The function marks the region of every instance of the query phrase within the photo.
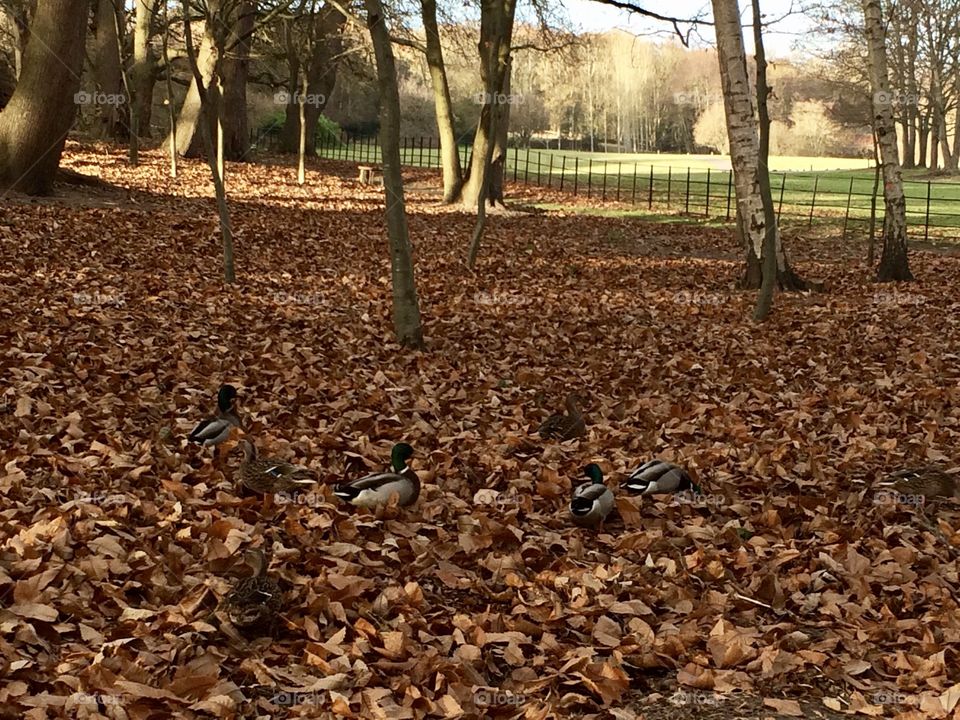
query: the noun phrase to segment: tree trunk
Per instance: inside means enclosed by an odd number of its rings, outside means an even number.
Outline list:
[[[929,116],[927,111],[917,118],[918,126],[917,134],[918,142],[918,158],[919,156],[918,166],[923,168],[927,167],[927,151]]]
[[[298,160],[298,184],[302,186],[305,182],[305,170],[307,146],[306,137],[306,130],[307,126],[306,117],[306,100],[309,89],[307,79],[305,74],[301,72],[301,94],[299,100],[299,126],[300,130]]]
[[[206,160],[211,170],[218,207],[218,213],[222,239],[224,279],[229,285],[236,281],[232,229],[223,178],[218,163],[218,154],[214,144],[214,132],[208,119],[213,118],[215,127],[219,112],[220,94],[216,87],[209,93],[205,83],[193,43],[187,1],[180,0],[184,15],[184,32],[187,55],[202,116],[199,120],[201,138],[205,147]],[[210,13],[209,17],[216,17],[217,8],[211,3],[206,7]]]
[[[118,28],[117,12],[112,0],[98,0],[92,52],[94,75],[97,93],[92,96],[96,101],[95,105],[99,120],[96,135],[103,139],[118,139],[124,136],[120,99],[123,95],[123,86],[120,62],[120,44],[117,32]]]
[[[930,131],[930,163],[929,168],[931,172],[935,172],[939,167],[939,130],[940,124],[937,109],[934,107],[931,112]]]
[[[882,164],[880,158],[876,132],[874,128],[872,132],[872,141],[875,167],[874,170],[874,179],[871,196],[869,228],[868,252],[867,265],[872,268],[875,260],[876,232],[876,212],[877,196],[880,183]]]
[[[319,119],[335,86],[338,69],[343,51],[343,29],[347,18],[331,5],[325,5],[316,15],[310,18],[312,43],[306,65],[306,75],[309,94],[305,99],[304,115],[306,124],[307,154],[312,157],[316,155],[316,133]],[[299,149],[300,127],[300,109],[298,99],[301,89],[298,79],[300,64],[296,48],[290,47],[288,51],[288,62],[291,82],[288,92],[285,120],[280,133],[280,152],[297,153]]]
[[[383,162],[386,221],[390,245],[393,298],[393,322],[398,341],[404,347],[421,348],[423,340],[412,253],[405,209],[400,150],[400,100],[395,62],[389,33],[380,0],[364,0],[368,16],[367,22],[375,52],[380,100],[380,140]]]
[[[873,102],[874,123],[883,167],[885,212],[883,234],[883,248],[877,275],[878,281],[912,280],[907,253],[906,206],[901,177],[895,124],[891,104],[878,102],[878,98],[889,97],[889,83],[887,71],[885,37],[880,0],[862,0],[862,4],[869,52],[869,71]]]
[[[477,217],[468,250],[467,266],[469,270],[474,270],[486,222],[486,201],[491,188],[496,181],[496,173],[494,159],[496,141],[486,143],[484,154],[480,159],[480,164],[473,166],[488,168],[483,177],[476,202],[477,210]],[[500,62],[499,44],[504,41],[502,29],[494,27],[491,33],[493,45],[487,57],[490,64],[487,68],[486,76],[493,77],[498,73],[495,64]],[[498,125],[499,115],[497,111],[499,104],[494,100],[493,110],[490,115],[490,124],[488,128],[489,137],[497,138],[499,129]],[[502,203],[502,187],[500,191]]]
[[[908,46],[905,53],[906,67],[906,96],[904,100],[904,168],[916,168],[917,131],[916,124],[918,113],[919,102],[916,61],[918,40],[918,34],[915,19],[914,9],[911,5],[907,28],[908,40]]]
[[[434,98],[434,104],[440,144],[440,156],[443,179],[443,201],[448,204],[456,201],[462,179],[462,171],[454,127],[454,119],[451,98],[438,28],[436,0],[421,0],[421,12],[426,40],[426,59],[430,72]]]
[[[165,1],[163,8],[164,31],[162,41],[162,55],[164,66],[164,76],[166,93],[165,104],[167,108],[169,126],[167,139],[170,159],[170,176],[176,178],[178,173],[177,162],[178,151],[176,145],[176,115],[173,105],[173,91],[169,50],[169,43],[170,27],[168,17],[168,8]]]
[[[202,137],[197,132],[202,110],[201,98],[197,86],[197,80],[193,79],[186,94],[177,119],[177,127],[176,146],[179,152],[186,157],[199,157],[203,150]],[[204,86],[208,87],[212,84],[218,64],[218,53],[212,29],[206,21],[204,22],[204,34],[197,55],[197,64]],[[211,133],[215,132],[215,124],[210,127]],[[210,9],[211,17],[216,10]]]
[[[232,48],[223,59],[222,66],[224,137],[224,155],[226,159],[237,161],[245,160],[250,147],[250,141],[247,112],[247,81],[254,24],[257,10],[256,3],[251,0],[244,0],[239,7],[239,13],[229,42]]]
[[[756,90],[758,105],[759,149],[759,163],[757,169],[757,184],[760,190],[765,224],[765,231],[763,243],[762,282],[759,290],[754,313],[754,321],[764,321],[769,315],[772,305],[777,273],[776,251],[777,225],[772,199],[768,168],[770,128],[770,120],[767,103],[769,92],[766,76],[766,64],[763,40],[759,0],[752,0],[756,72]]]
[[[497,137],[490,130],[499,123],[503,102],[504,84],[510,61],[510,44],[517,0],[482,0],[479,51],[481,62],[481,74],[484,90],[483,105],[475,136],[468,177],[461,188],[460,201],[466,208],[476,207],[494,156],[488,149],[488,143],[496,143]],[[490,163],[482,162],[487,156],[491,158]]]
[[[140,135],[149,136],[155,77],[155,61],[150,45],[153,15],[157,7],[157,0],[136,0],[133,46],[133,59],[130,75],[132,83],[131,116],[136,118],[136,125]]]
[[[956,174],[960,168],[960,112],[958,108],[954,108],[954,123],[953,134],[954,138],[952,147],[947,165],[949,171]],[[960,73],[955,71],[954,76],[954,97],[960,100]]]
[[[767,226],[758,179],[759,165],[759,145],[757,123],[754,115],[751,88],[748,75],[738,6],[736,0],[713,0],[717,45],[725,112],[738,208],[742,218],[742,230],[745,238],[746,268],[739,285],[744,288],[758,289],[759,268]],[[790,267],[778,228],[775,227],[777,270],[777,286],[783,290],[803,290],[807,285]]]
[[[10,101],[0,114],[0,189],[12,189],[33,195],[48,194],[52,189],[65,141],[76,110],[75,95],[79,89],[89,6],[88,0],[47,0],[38,5],[23,59],[21,76]]]

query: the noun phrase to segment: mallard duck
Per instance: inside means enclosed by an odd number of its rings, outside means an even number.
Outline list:
[[[879,485],[889,487],[902,495],[921,496],[928,498],[951,498],[960,499],[960,485],[955,472],[949,471],[941,466],[931,465],[923,467],[907,469],[893,473],[888,479]]]
[[[586,431],[584,419],[579,407],[583,400],[577,393],[570,393],[565,400],[566,414],[559,413],[549,416],[538,428],[539,435],[545,439],[551,439],[568,440],[585,435]]]
[[[230,437],[233,429],[240,426],[240,419],[236,413],[237,391],[235,387],[228,384],[223,384],[218,391],[218,411],[215,417],[206,419],[200,422],[187,437],[189,441],[200,444],[205,447],[219,445]]]
[[[392,471],[371,474],[349,482],[335,485],[333,491],[335,496],[344,501],[359,507],[372,508],[388,504],[390,497],[397,494],[399,506],[409,506],[417,501],[420,491],[420,482],[416,472],[406,465],[407,460],[413,456],[413,449],[408,443],[397,443],[391,451]]]
[[[631,493],[643,495],[672,493],[690,490],[700,495],[701,489],[692,480],[686,470],[674,464],[657,459],[645,463],[637,468],[620,484],[621,488]]]
[[[576,525],[584,527],[599,527],[614,507],[614,496],[610,489],[605,485],[601,468],[596,463],[591,463],[584,468],[584,474],[590,481],[580,484],[575,490],[570,505],[570,515],[572,520]]]
[[[238,478],[242,485],[255,492],[264,495],[304,488],[316,484],[317,478],[313,471],[276,458],[258,458],[256,449],[251,441],[244,439],[239,445],[245,457],[238,470]]]
[[[269,625],[271,630],[276,618],[282,607],[282,592],[277,582],[267,575],[268,560],[261,549],[250,549],[245,552],[245,562],[253,571],[252,575],[239,581],[226,599],[225,608],[231,623],[242,630],[260,626]]]

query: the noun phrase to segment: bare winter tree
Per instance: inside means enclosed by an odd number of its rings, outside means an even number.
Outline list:
[[[320,117],[335,87],[339,68],[344,53],[343,32],[347,17],[334,5],[313,0],[304,0],[297,8],[292,17],[283,19],[280,33],[287,70],[286,115],[280,134],[280,151],[291,153],[299,151],[301,132],[300,114],[302,109],[304,122],[303,135],[308,141],[305,146],[306,155],[312,156],[316,154],[314,141]]]
[[[869,54],[869,67],[874,123],[883,171],[885,211],[883,233],[883,248],[876,278],[880,281],[912,280],[907,251],[906,208],[898,152],[896,128],[890,98],[890,87],[887,70],[885,33],[881,9],[880,0],[863,0],[862,4]]]
[[[757,118],[754,113],[753,101],[747,69],[740,16],[737,0],[712,0],[723,97],[740,223],[746,247],[747,266],[741,285],[747,288],[759,288],[763,277],[761,259],[763,255],[763,244],[768,225],[765,215],[759,181],[760,172],[767,173],[767,167],[761,168]],[[790,268],[778,227],[774,227],[776,242],[777,286],[785,290],[803,289],[807,286]]]
[[[759,158],[756,182],[760,192],[765,224],[762,257],[762,279],[755,308],[754,319],[758,321],[765,320],[769,315],[772,305],[777,272],[776,250],[777,226],[771,192],[768,167],[771,122],[768,110],[769,88],[767,82],[767,66],[763,38],[759,0],[752,0],[756,71],[756,89],[758,112],[759,144]]]
[[[477,207],[480,196],[489,188],[488,180],[494,167],[494,153],[490,148],[496,144],[496,134],[494,129],[501,114],[510,63],[511,47],[517,0],[482,0],[479,48],[481,75],[483,83],[483,105],[474,139],[472,158],[468,175],[461,189],[460,200],[467,207]]]
[[[193,40],[191,27],[192,19],[191,12],[186,0],[182,0],[182,4],[186,53],[193,77],[199,105],[198,119],[201,134],[206,150],[205,155],[212,174],[218,210],[223,252],[223,270],[225,283],[235,283],[234,253],[232,230],[222,172],[222,164],[217,160],[220,156],[216,151],[210,120],[219,117],[221,97],[217,87],[210,88],[204,79]],[[210,27],[213,23],[210,16],[206,17],[205,27]],[[215,12],[217,8],[208,3],[206,9]]]
[[[375,52],[380,100],[380,142],[382,154],[387,226],[390,245],[394,327],[399,343],[406,347],[418,348],[424,346],[411,245],[405,208],[404,191],[401,170],[400,139],[400,102],[395,58],[381,0],[365,0],[367,22]]]

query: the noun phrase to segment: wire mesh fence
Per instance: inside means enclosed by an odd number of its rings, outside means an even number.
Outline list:
[[[659,163],[617,159],[616,155],[574,154],[514,147],[509,149],[505,164],[505,178],[519,184],[536,186],[606,202],[618,202],[655,211],[729,221],[734,219],[736,206],[732,172],[722,167],[724,161],[718,158],[716,167],[678,168],[665,159]],[[772,194],[778,216],[811,225],[815,222],[841,223],[844,234],[865,231],[873,213],[877,227],[882,227],[884,210],[882,178],[876,178],[874,168],[817,172],[771,171]],[[905,180],[908,226],[913,236],[960,237],[960,183],[938,180]],[[374,164],[382,162],[377,138],[327,138],[317,144],[318,157]],[[435,137],[405,138],[401,142],[401,161],[406,167],[439,168],[441,163],[439,143]],[[458,148],[464,168],[470,163],[470,146]]]

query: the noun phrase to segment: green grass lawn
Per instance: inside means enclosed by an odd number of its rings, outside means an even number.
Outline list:
[[[728,218],[735,212],[729,157],[717,155],[620,154],[510,148],[505,169],[507,179],[519,183],[546,187],[608,201],[619,201],[659,211],[681,212],[696,216]],[[795,219],[833,218],[862,226],[870,216],[875,172],[864,159],[844,158],[775,157],[769,159],[774,202],[780,214]],[[960,227],[960,183],[957,178],[929,177],[925,170],[904,173],[908,220],[915,234],[918,228],[945,229],[949,232]],[[319,157],[380,163],[379,146],[372,140],[336,146],[318,147]],[[401,154],[404,165],[439,168],[439,151],[427,141],[405,140]],[[883,219],[882,185],[877,204],[878,217]],[[465,165],[470,148],[461,147],[461,158]]]

